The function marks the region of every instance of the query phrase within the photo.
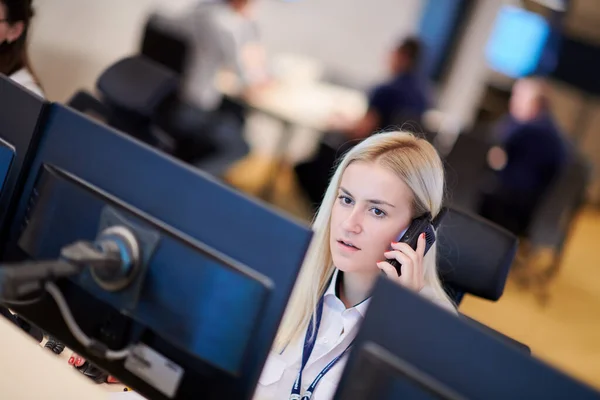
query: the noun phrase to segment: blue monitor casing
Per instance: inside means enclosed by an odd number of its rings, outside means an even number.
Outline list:
[[[129,224],[158,236],[158,243],[149,260],[145,279],[129,293],[102,293],[83,276],[61,282],[60,286],[78,321],[88,333],[110,337],[115,350],[134,335],[187,370],[173,398],[250,398],[269,351],[312,234],[310,229],[221,184],[203,173],[63,106],[51,105],[41,140],[21,197],[3,261],[55,258],[61,246],[79,239],[92,240],[107,213],[117,215]],[[163,399],[172,398],[153,384],[130,372],[122,361],[106,361],[80,346],[63,323],[51,298],[32,305],[15,308],[20,314],[65,342],[68,346],[149,398]]]
[[[538,67],[543,55],[545,47],[551,32],[550,24],[540,15],[514,6],[503,6],[498,15],[485,49],[486,59],[489,67],[498,72],[515,79],[534,73]]]
[[[393,399],[407,398],[430,399],[486,399],[493,400],[516,399],[561,399],[600,400],[600,393],[486,332],[478,326],[434,304],[411,291],[386,278],[380,277],[373,292],[371,303],[356,339],[334,400],[364,400],[372,398]],[[373,366],[385,363],[396,368],[397,373],[381,378],[384,373],[365,378],[360,376],[361,360],[379,359]],[[371,397],[379,391],[384,394],[380,397]],[[370,388],[367,396],[359,395],[365,392],[365,388]],[[374,346],[378,349],[379,356],[372,350]]]
[[[39,138],[39,125],[43,119],[45,109],[47,102],[14,82],[5,76],[0,75],[0,210],[0,253],[9,228],[18,199],[18,195],[24,184],[28,171],[31,155],[35,152]]]
[[[14,158],[16,152],[13,146],[9,143],[1,139],[0,140],[0,194],[4,186],[9,177]]]

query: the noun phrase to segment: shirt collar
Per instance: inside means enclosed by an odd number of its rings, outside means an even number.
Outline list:
[[[336,295],[336,285],[339,275],[339,269],[335,268],[331,279],[328,287],[324,294],[324,300],[330,299],[334,300],[334,299],[343,304],[340,299]],[[349,309],[354,309],[360,313],[363,318],[366,314],[367,309],[369,304],[371,300],[371,296],[357,305]]]
[[[329,285],[327,289],[324,294],[325,299],[326,298],[330,296],[337,297],[336,294],[336,284],[339,271],[336,267],[330,280]]]

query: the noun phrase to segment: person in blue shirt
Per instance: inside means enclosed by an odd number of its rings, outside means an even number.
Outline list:
[[[567,142],[552,116],[548,102],[546,82],[539,78],[525,78],[517,81],[513,87],[510,103],[510,114],[496,126],[496,137],[499,145],[492,148],[488,155],[488,162],[491,168],[497,171],[494,184],[484,195],[480,211],[481,215],[518,235],[526,234],[531,216],[543,195],[557,177],[566,161],[569,153]]]
[[[324,138],[315,157],[307,162],[299,164],[294,168],[300,185],[313,205],[319,204],[327,186],[336,159],[345,153],[362,140],[374,133],[382,130],[398,128],[406,120],[419,121],[422,115],[430,106],[429,96],[427,92],[426,85],[419,77],[418,68],[422,50],[421,42],[415,37],[407,37],[390,54],[389,62],[390,78],[373,88],[369,94],[368,109],[364,116],[359,120],[351,124],[343,123],[335,123],[334,131],[326,133]]]
[[[350,126],[342,127],[341,131],[348,137],[352,139],[362,139],[377,131],[386,129],[403,122],[404,118],[419,120],[424,112],[429,108],[430,104],[425,82],[420,78],[418,66],[422,51],[422,45],[417,37],[407,37],[390,53],[389,64],[390,78],[372,89],[369,94],[368,109],[362,119]]]

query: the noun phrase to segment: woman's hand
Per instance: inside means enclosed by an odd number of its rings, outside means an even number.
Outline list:
[[[383,253],[387,259],[396,259],[401,265],[401,275],[399,276],[395,268],[389,262],[385,261],[378,262],[377,265],[390,279],[408,288],[418,292],[425,286],[424,277],[424,270],[423,261],[426,244],[424,232],[418,238],[416,251],[411,248],[408,244],[399,242],[397,243],[392,243],[393,250]]]

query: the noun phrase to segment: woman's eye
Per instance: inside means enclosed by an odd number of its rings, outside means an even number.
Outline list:
[[[372,211],[374,215],[378,217],[382,217],[386,215],[386,213],[380,209],[376,208],[373,208]]]
[[[341,203],[345,205],[349,205],[352,204],[352,199],[346,196],[339,196],[338,198],[340,199]]]

